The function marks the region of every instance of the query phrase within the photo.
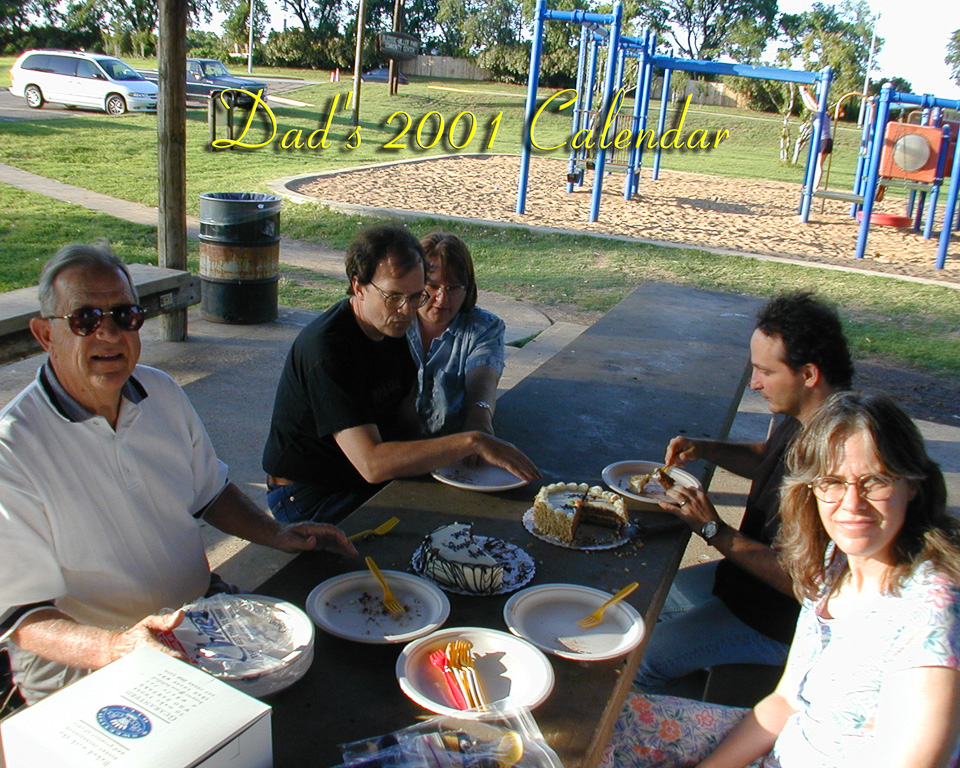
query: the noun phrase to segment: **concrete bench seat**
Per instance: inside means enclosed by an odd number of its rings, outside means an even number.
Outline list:
[[[130,264],[129,268],[139,294],[140,304],[146,308],[148,319],[164,313],[182,310],[201,302],[200,278],[186,271],[142,264]],[[6,362],[38,353],[40,348],[29,330],[29,320],[39,315],[39,303],[36,286],[0,293],[0,362]]]

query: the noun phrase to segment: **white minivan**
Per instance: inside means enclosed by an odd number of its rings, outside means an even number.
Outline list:
[[[156,83],[147,80],[121,60],[101,54],[79,51],[31,50],[21,54],[10,71],[11,81],[10,92],[25,99],[30,108],[40,108],[46,102],[101,109],[113,115],[121,115],[128,111],[153,111],[157,109],[158,87]]]

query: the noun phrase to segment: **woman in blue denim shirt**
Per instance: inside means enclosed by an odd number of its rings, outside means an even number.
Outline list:
[[[411,325],[406,335],[412,355],[418,366],[417,411],[423,433],[431,436],[469,430],[478,430],[492,435],[497,385],[504,366],[504,323],[496,315],[476,307],[477,290],[472,259],[468,249],[461,239],[453,234],[432,233],[421,240],[427,265],[426,288],[430,300],[418,311],[418,322]]]

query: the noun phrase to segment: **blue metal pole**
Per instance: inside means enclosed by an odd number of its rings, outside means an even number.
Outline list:
[[[949,124],[942,127],[943,135],[942,150],[939,155],[937,165],[936,178],[931,190],[930,197],[930,207],[927,216],[923,234],[924,239],[930,239],[932,236],[939,193],[943,183],[948,153],[946,149],[950,144],[950,127]],[[949,219],[944,218],[944,222],[945,226],[949,226]]]
[[[636,145],[636,138],[640,120],[640,115],[646,78],[646,64],[647,54],[646,47],[650,33],[648,29],[644,35],[644,39],[637,60],[637,73],[633,112],[631,125],[633,134],[633,139],[628,154],[628,167],[625,175],[624,192],[624,199],[629,200],[637,187],[639,171],[637,159],[639,154]]]
[[[828,108],[827,104],[832,76],[832,71],[831,67],[825,67],[821,72],[821,76],[818,86],[818,112],[810,142],[805,178],[805,182],[801,202],[800,216],[803,223],[807,223],[809,219],[813,193],[813,188],[817,159],[819,155],[822,132],[827,118]]]
[[[591,34],[589,53],[589,63],[587,76],[586,93],[587,97],[585,107],[584,117],[582,123],[582,128],[589,128],[589,122],[588,118],[593,109],[594,99],[594,93],[596,86],[597,71],[599,51],[599,39],[593,34]],[[579,151],[580,158],[586,161],[587,156],[587,151],[586,147],[582,147]],[[584,182],[585,173],[578,175],[577,187],[582,187]]]
[[[660,109],[658,120],[658,139],[655,150],[653,169],[652,176],[653,180],[658,180],[661,161],[661,157],[662,149],[660,139],[664,136],[669,101],[670,87],[672,76],[672,70],[664,70],[661,94]]]
[[[892,92],[892,87],[888,82],[882,86],[879,100],[872,149],[867,174],[867,180],[863,196],[863,204],[855,254],[855,258],[864,258],[879,174],[880,161],[883,144],[883,137],[889,117]]]
[[[639,123],[635,124],[635,142],[645,129],[649,119],[650,105],[650,100],[655,78],[654,70],[651,64],[652,57],[656,50],[657,38],[656,33],[650,31],[648,36],[645,40],[643,61],[644,77],[644,87],[640,96],[641,106],[639,114]],[[632,193],[637,194],[642,171],[642,164],[643,149],[642,145],[635,146],[634,164],[636,168]]]
[[[630,122],[630,128],[633,133],[630,143],[630,150],[627,154],[627,169],[626,178],[623,184],[623,200],[629,200],[638,186],[640,172],[636,142],[637,132],[640,126],[640,113],[643,107],[643,99],[644,87],[647,77],[647,44],[650,39],[650,29],[643,32],[643,38],[637,58],[637,80],[636,89],[633,93],[633,118]]]
[[[854,193],[862,196],[864,183],[864,169],[870,150],[870,139],[876,114],[876,98],[871,98],[866,103],[866,112],[864,116],[853,189]],[[855,218],[862,206],[854,201],[850,209],[850,216]]]
[[[581,128],[585,97],[583,89],[586,76],[587,43],[589,32],[587,26],[581,26],[576,86],[577,90],[577,98],[574,108],[571,136],[575,136]],[[577,150],[571,141],[568,163],[568,173],[567,194],[572,193],[574,188],[574,177],[576,172],[577,158]]]
[[[607,67],[600,119],[606,121],[606,114],[613,109],[613,95],[615,81],[616,59],[620,46],[621,25],[623,10],[621,3],[617,2],[613,7],[613,20],[608,41]],[[594,222],[598,219],[602,190],[602,186],[605,164],[606,150],[603,144],[605,138],[601,132],[598,136],[598,148],[595,172],[594,186],[592,192],[589,221]]]
[[[527,95],[524,126],[521,145],[521,158],[516,207],[516,212],[522,215],[525,211],[525,207],[531,150],[531,138],[530,133],[536,108],[544,25],[544,18],[546,10],[546,0],[537,0],[536,6]]]
[[[951,222],[953,222],[957,211],[958,193],[960,193],[960,135],[958,135],[955,145],[951,177],[944,213],[944,223],[941,230],[936,265],[936,269],[944,269],[946,258],[952,232]]]

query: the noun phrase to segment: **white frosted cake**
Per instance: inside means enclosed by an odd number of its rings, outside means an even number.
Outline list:
[[[503,585],[504,573],[502,565],[481,547],[473,537],[471,524],[454,523],[439,528],[427,535],[421,548],[423,555],[422,573],[443,585],[478,594],[491,594],[497,592]]]
[[[541,534],[567,544],[572,544],[581,525],[588,523],[621,531],[630,523],[623,500],[618,494],[604,490],[597,486],[590,487],[585,483],[554,483],[541,488],[534,501],[533,514],[534,527]]]

